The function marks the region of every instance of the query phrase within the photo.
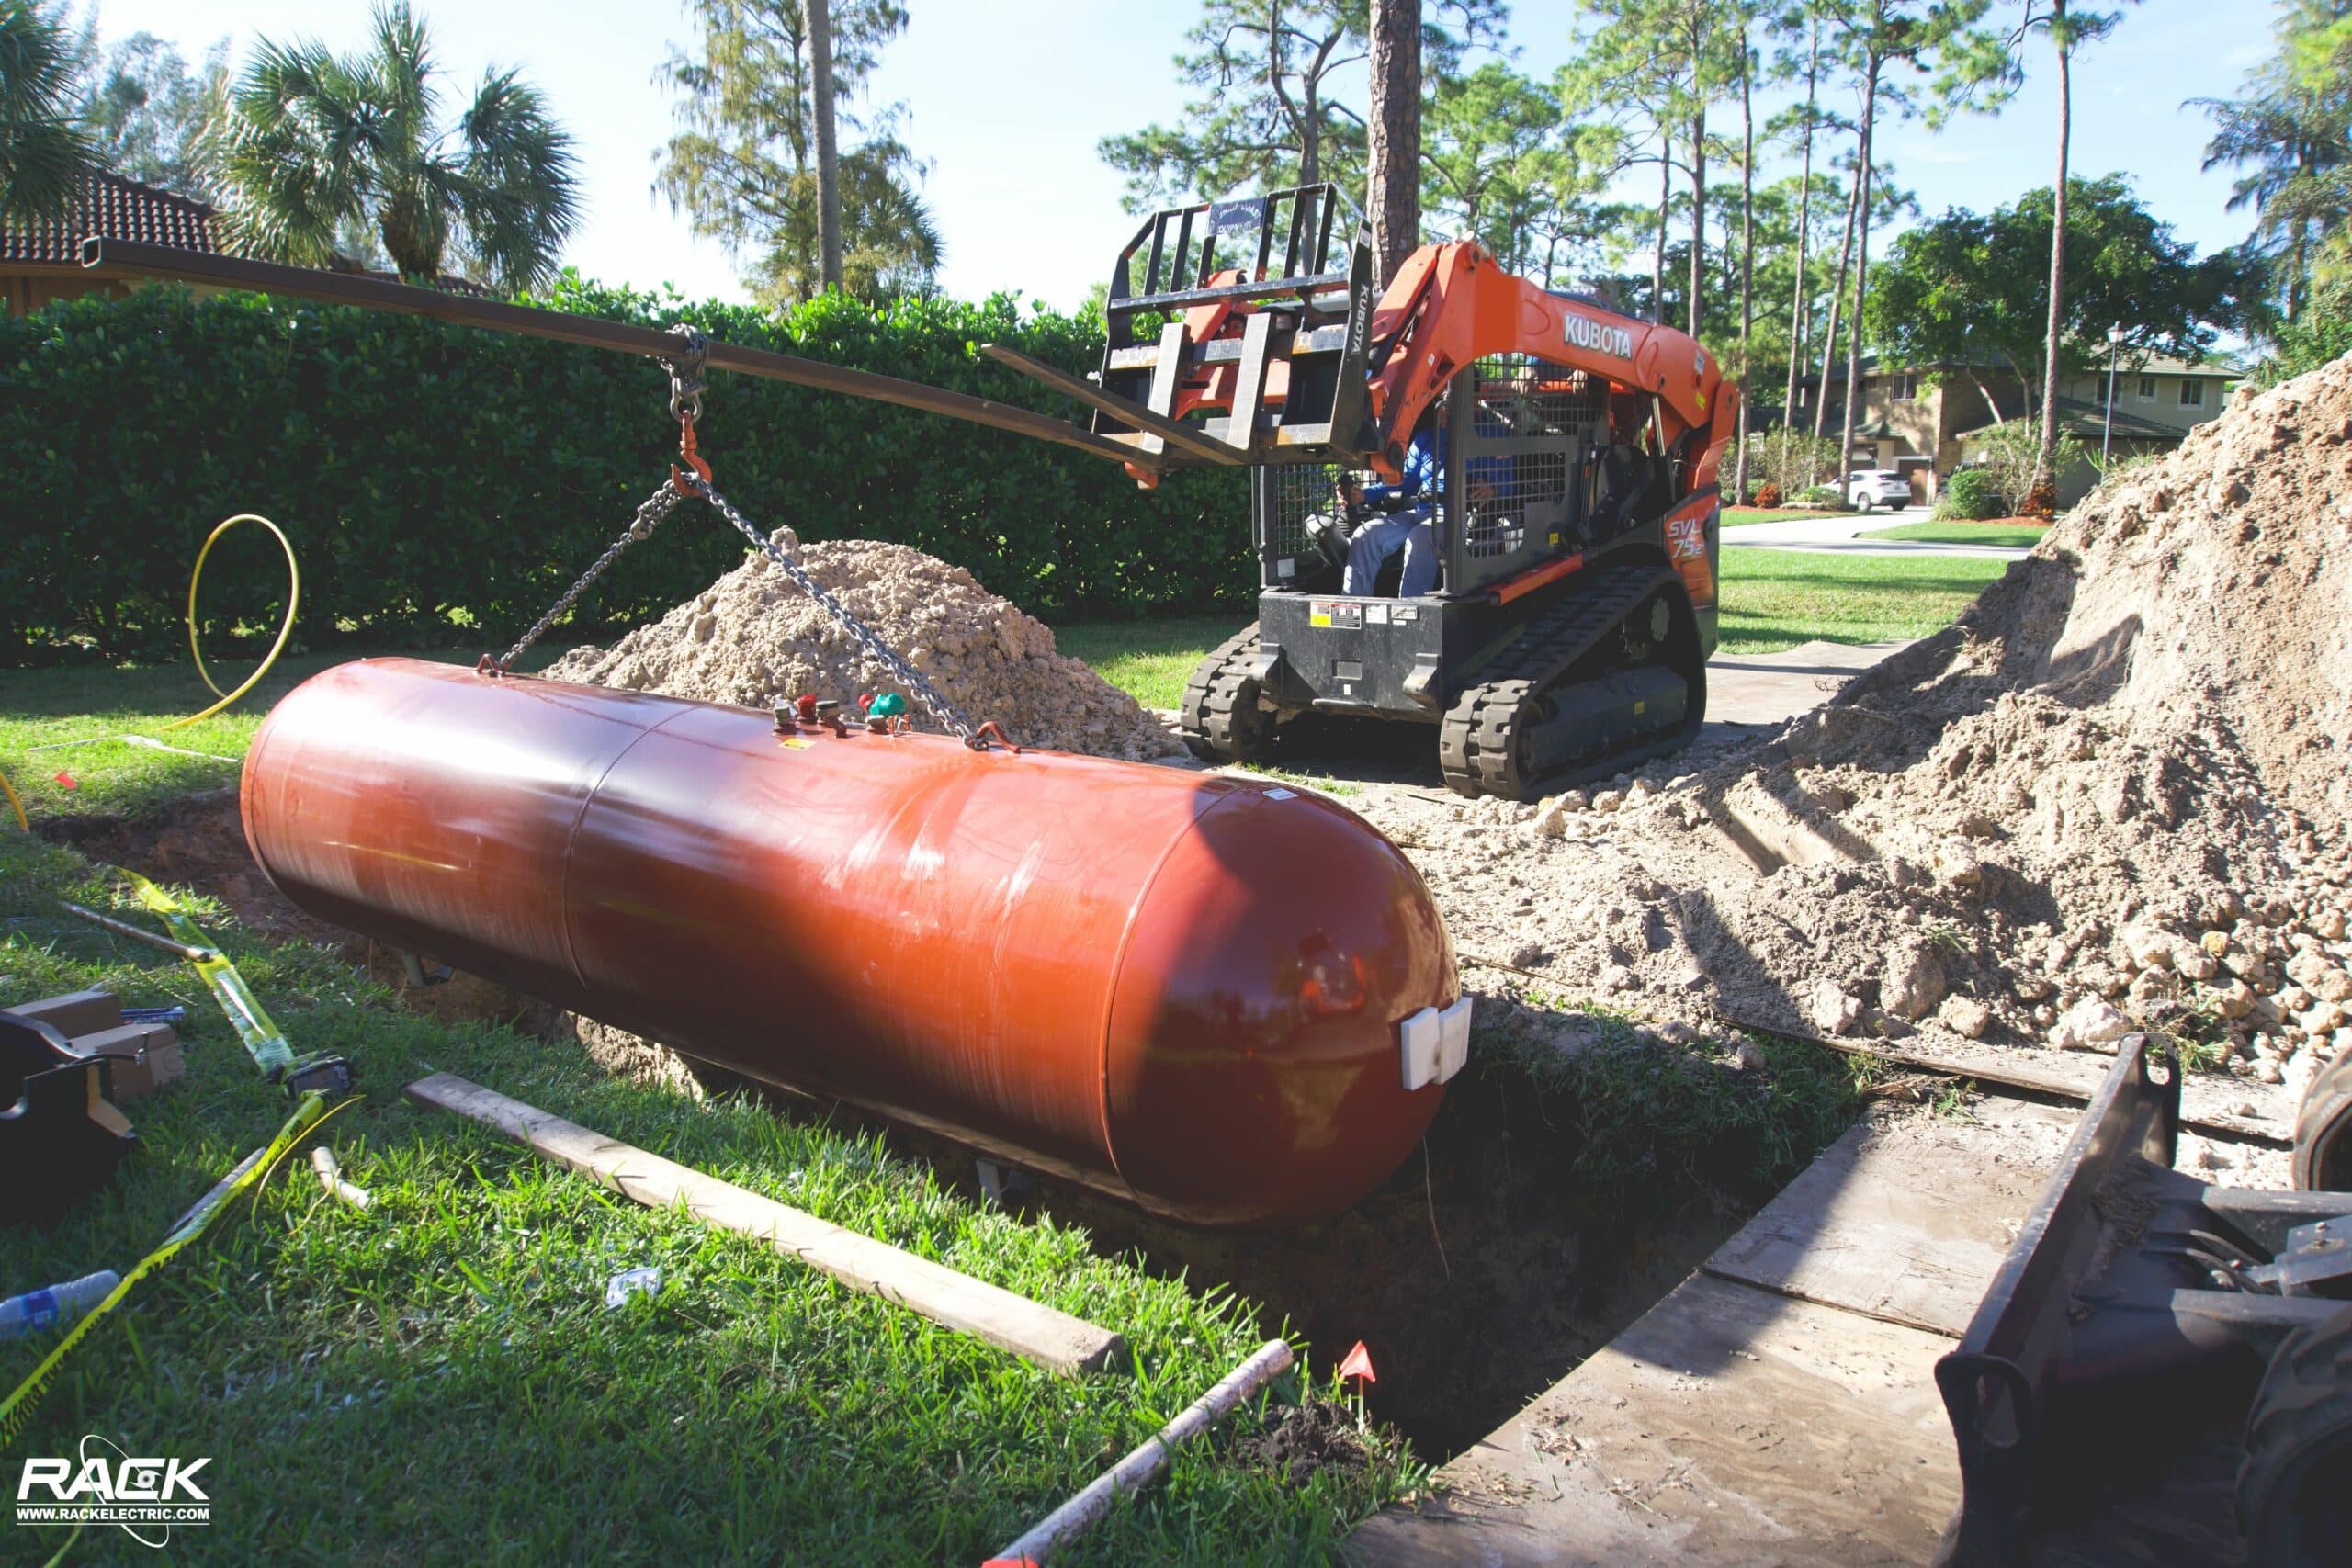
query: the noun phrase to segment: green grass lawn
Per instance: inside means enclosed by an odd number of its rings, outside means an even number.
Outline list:
[[[2000,559],[1953,556],[1862,556],[1728,547],[1722,551],[1721,652],[1739,654],[1770,653],[1815,639],[1860,644],[1923,637],[1950,624],[1985,586],[2004,574],[2007,564]]]
[[[1736,654],[1773,653],[1812,639],[1863,643],[1917,637],[1947,625],[2006,567],[2000,560],[1959,557],[1832,555],[1733,547],[1723,549],[1721,651]],[[1248,623],[1246,613],[1229,615],[1171,618],[1164,621],[1082,623],[1056,630],[1058,649],[1087,662],[1148,707],[1175,708],[1191,669],[1208,651]]]
[[[70,1454],[94,1431],[138,1453],[204,1457],[214,1524],[175,1537],[175,1551],[209,1561],[974,1562],[985,1558],[1212,1384],[1271,1330],[1243,1303],[1096,1255],[1080,1229],[980,1209],[875,1138],[732,1099],[714,1103],[605,1076],[582,1055],[490,1023],[440,1024],[404,1008],[322,948],[260,945],[217,907],[203,916],[297,1046],[350,1056],[366,1097],[322,1133],[375,1205],[360,1213],[324,1199],[300,1155],[260,1197],[163,1269],[87,1338],[0,1457]],[[254,1075],[220,1014],[188,968],[66,919],[55,899],[107,903],[111,889],[85,860],[8,828],[0,843],[0,995],[27,998],[104,984],[132,1004],[186,1004],[187,1079],[130,1107],[140,1138],[117,1180],[52,1229],[0,1231],[0,1293],[131,1265],[198,1195],[284,1119],[286,1100]],[[820,1276],[754,1241],[632,1204],[464,1121],[407,1105],[400,1087],[435,1069],[450,1071],[1124,1333],[1137,1355],[1132,1374],[1066,1380]],[[1184,1451],[1168,1486],[1123,1509],[1070,1559],[1091,1562],[1312,1561],[1377,1502],[1419,1479],[1391,1450],[1367,1472],[1325,1472],[1299,1491],[1204,1444]],[[608,1277],[641,1264],[662,1269],[659,1294],[606,1310]],[[47,1346],[0,1343],[0,1390],[15,1386]],[[78,1543],[89,1560],[130,1561],[110,1529]],[[64,1542],[24,1533],[14,1543],[36,1561]],[[123,718],[152,702],[140,693],[112,711]]]
[[[159,799],[235,783],[236,766],[270,706],[302,679],[361,653],[347,651],[285,656],[242,701],[225,712],[184,728],[165,732],[163,727],[212,705],[215,699],[189,663],[116,669],[96,664],[47,669],[0,670],[0,764],[34,815],[130,813]],[[118,741],[45,748],[123,734],[140,735],[218,760],[179,755]],[[253,671],[251,661],[211,667],[222,691],[233,691]],[[426,651],[413,656],[471,663],[481,649]],[[13,817],[0,807],[0,822],[13,829]],[[55,778],[62,771],[74,782],[71,788]]]
[[[1726,528],[1797,519],[1810,519],[1837,514],[1822,508],[1789,508],[1772,509],[1725,507],[1722,514],[1722,525]]]
[[[324,1198],[298,1154],[281,1176],[148,1281],[78,1348],[0,1457],[69,1454],[93,1431],[139,1452],[204,1458],[215,1523],[174,1539],[178,1552],[215,1561],[979,1562],[1201,1393],[1280,1323],[1223,1286],[1101,1252],[1077,1226],[983,1208],[870,1132],[742,1098],[700,1103],[682,1090],[615,1077],[583,1055],[493,1021],[441,1022],[413,1010],[327,949],[260,942],[217,904],[198,910],[300,1051],[338,1051],[353,1062],[364,1097],[321,1133],[375,1205],[359,1213]],[[129,1108],[140,1137],[119,1179],[51,1228],[0,1230],[0,1295],[130,1264],[286,1114],[285,1097],[259,1081],[209,995],[187,966],[67,918],[57,899],[108,906],[117,891],[88,860],[0,824],[0,1001],[103,985],[131,1005],[184,1004],[188,1078]],[[1123,1333],[1136,1357],[1128,1374],[1065,1380],[818,1275],[752,1240],[636,1206],[472,1124],[406,1103],[403,1083],[447,1070]],[[1793,1045],[1760,1077],[1631,1046],[1567,1070],[1495,1058],[1517,1095],[1537,1094],[1583,1179],[1632,1182],[1643,1199],[1696,1201],[1666,1173],[1692,1169],[1758,1201],[1838,1131],[1853,1107],[1853,1066]],[[1349,1526],[1428,1473],[1390,1436],[1367,1428],[1374,1462],[1290,1487],[1231,1450],[1301,1393],[1292,1376],[1057,1563],[1329,1562]],[[192,670],[0,672],[0,755],[38,816],[137,809],[233,781],[234,769],[118,744],[27,755],[57,739],[153,730],[204,700]],[[1197,655],[1236,628],[1238,617],[1070,627],[1061,645],[1169,704]],[[226,757],[243,751],[269,700],[340,654],[291,660],[239,709],[171,738]],[[606,1280],[645,1264],[663,1271],[659,1293],[607,1312]],[[44,1341],[0,1343],[0,1393],[40,1361]],[[76,1541],[74,1555],[124,1561],[111,1533]],[[1780,563],[1841,559],[1732,550]],[[22,1542],[43,1558],[63,1539]],[[62,764],[80,787],[46,782]]]
[[[1245,609],[1229,615],[1170,617],[1159,620],[1080,623],[1055,629],[1057,650],[1082,660],[1148,707],[1177,708],[1188,676],[1204,654],[1250,623],[1251,616]]]
[[[1949,521],[1930,520],[1865,532],[1858,536],[1867,539],[1900,540],[1954,545],[2030,547],[2039,542],[2047,530],[2046,525],[2025,524],[1992,524],[1956,520]]]

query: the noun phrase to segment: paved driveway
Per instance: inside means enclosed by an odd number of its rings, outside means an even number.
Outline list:
[[[2007,560],[2022,559],[2029,552],[2020,547],[1865,539],[1859,535],[1904,524],[1928,521],[1933,513],[1929,507],[1915,506],[1894,511],[1876,511],[1867,513],[1826,513],[1821,516],[1727,527],[1722,535],[1724,545],[1865,555],[1956,555]]]

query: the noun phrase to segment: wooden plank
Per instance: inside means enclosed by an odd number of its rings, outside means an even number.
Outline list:
[[[1987,1099],[1966,1119],[1943,1119],[1912,1109],[1875,1106],[1702,1266],[1710,1274],[1956,1338],[1963,1332],[1985,1288],[2015,1237],[2017,1225],[2042,1190],[2077,1117],[2071,1111]]]
[[[1823,1036],[1788,1026],[1726,1013],[1724,1021],[1754,1031],[1796,1040],[1849,1055],[1869,1057],[1897,1066],[1973,1079],[1981,1084],[2085,1103],[2095,1094],[2113,1064],[2112,1055],[2083,1051],[2027,1051],[1923,1033],[1909,1036],[1900,1044]],[[2217,1073],[2191,1073],[2183,1084],[2182,1128],[2275,1147],[2291,1147],[2296,1102],[2284,1088]],[[1557,987],[1557,977],[1513,968],[1510,970]],[[2241,1115],[2234,1107],[2250,1103],[2256,1109],[2255,1116]],[[1509,965],[1474,960],[1487,967],[1510,969]]]
[[[123,1021],[118,995],[109,991],[88,989],[8,1006],[5,1010],[20,1018],[47,1023],[67,1036],[96,1032],[119,1026]]]
[[[1925,1563],[1959,1498],[1957,1461],[1931,1370],[1950,1342],[1938,1336],[1702,1275],[1693,1277],[1506,1427],[1442,1469],[1443,1502],[1376,1515],[1351,1537],[1347,1556],[1363,1568],[1449,1565],[1836,1564]]]
[[[405,1093],[416,1102],[455,1112],[524,1142],[546,1158],[582,1172],[636,1201],[656,1208],[681,1206],[704,1222],[762,1239],[842,1282],[1063,1373],[1096,1371],[1125,1364],[1127,1351],[1122,1336],[602,1134],[451,1075],[435,1074],[410,1084]]]

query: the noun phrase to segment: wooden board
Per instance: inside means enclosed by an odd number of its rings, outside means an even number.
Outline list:
[[[1969,1119],[1942,1119],[1919,1109],[1875,1106],[1679,1288],[1497,1432],[1440,1470],[1441,1498],[1419,1510],[1391,1509],[1366,1522],[1349,1540],[1349,1558],[1366,1566],[1542,1564],[1856,1565],[1928,1562],[1960,1497],[1957,1458],[1932,1369],[1961,1333],[2026,1213],[2041,1191],[2078,1114],[2075,1110],[1985,1100]]]
[[[2045,1187],[2078,1112],[1986,1099],[1964,1120],[1875,1107],[1702,1266],[1710,1274],[1956,1338],[1964,1331],[1988,1282],[2015,1238],[2017,1224]]]
[[[1838,1567],[1927,1562],[1958,1499],[1957,1463],[1931,1369],[1950,1343],[1940,1337],[1702,1275],[1686,1281],[1635,1325],[1501,1429],[1443,1469],[1446,1496],[1422,1512],[1387,1511],[1361,1527],[1349,1541],[1348,1558],[1366,1568],[1447,1565],[1820,1564]]]
[[[1984,1087],[2012,1089],[2081,1104],[2094,1096],[2113,1066],[2113,1055],[2095,1051],[2022,1050],[1964,1041],[1951,1035],[1917,1033],[1898,1043],[1826,1037],[1733,1017],[1725,1021],[1759,1032],[1799,1040],[1849,1055],[1871,1057],[1894,1066],[1971,1079]],[[2296,1100],[2285,1088],[2223,1073],[2192,1073],[2183,1083],[2181,1126],[2188,1130],[2281,1148],[2291,1146]],[[2252,1105],[2255,1115],[2240,1114],[2240,1105]]]
[[[1126,1350],[1122,1336],[602,1134],[451,1075],[435,1074],[410,1084],[405,1093],[416,1102],[455,1112],[524,1142],[546,1158],[582,1172],[637,1201],[657,1209],[679,1206],[707,1223],[762,1239],[842,1282],[1063,1373],[1098,1371],[1125,1364]]]

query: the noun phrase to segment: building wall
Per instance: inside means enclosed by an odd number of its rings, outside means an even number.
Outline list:
[[[2220,416],[2225,403],[2230,378],[2209,376],[2188,377],[2175,373],[2132,371],[2119,367],[2115,380],[2116,412],[2172,426],[2184,432]],[[2107,378],[2103,369],[2094,375],[2070,380],[2062,386],[2062,394],[2104,409],[2108,391]],[[2201,388],[2201,401],[2191,406],[2181,403],[2182,386],[2192,383]],[[2142,397],[2143,383],[2152,389],[2153,396]]]
[[[155,287],[155,280],[145,276],[106,276],[88,274],[78,268],[51,268],[22,266],[15,268],[0,267],[0,297],[5,297],[6,310],[10,315],[24,316],[59,300],[72,299],[95,295],[120,299],[138,288]],[[216,285],[183,285],[201,299],[226,291]]]

